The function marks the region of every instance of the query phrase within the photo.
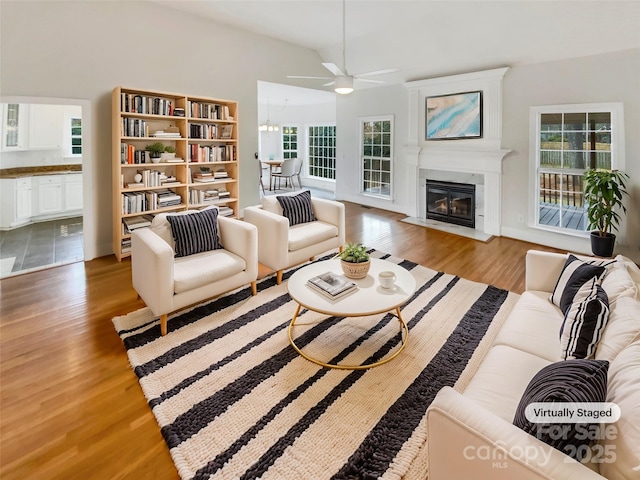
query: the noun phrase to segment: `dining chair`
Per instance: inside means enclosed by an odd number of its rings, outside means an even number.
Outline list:
[[[292,187],[295,191],[295,185],[293,181],[293,178],[296,174],[297,158],[290,158],[284,160],[281,166],[279,173],[272,173],[272,180],[273,184],[271,186],[274,190],[276,179],[278,185],[277,189],[280,189],[281,185],[281,179],[285,178],[287,186],[290,180]]]

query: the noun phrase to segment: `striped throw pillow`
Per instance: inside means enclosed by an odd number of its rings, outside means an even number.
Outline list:
[[[561,309],[564,315],[573,302],[577,292],[583,284],[594,278],[601,280],[606,272],[606,265],[601,264],[601,261],[586,262],[582,261],[570,253],[559,277],[553,292],[549,300]]]
[[[570,359],[592,358],[594,354],[608,320],[609,314],[609,304],[607,294],[599,284],[596,278],[592,278],[578,290],[570,307],[567,311],[560,330],[561,352],[561,358],[565,360]]]
[[[520,401],[515,414],[513,424],[533,436],[579,461],[582,459],[591,440],[583,433],[593,427],[585,423],[535,423],[528,420],[525,414],[526,407],[532,403],[556,403],[560,402],[575,403],[606,402],[607,377],[609,362],[602,360],[580,359],[562,361],[550,364],[539,371],[532,379],[526,389]]]
[[[209,208],[198,212],[182,215],[167,215],[167,220],[171,227],[172,233],[175,243],[175,257],[182,257],[191,255],[197,253],[223,248],[218,235],[218,212],[217,208]]]
[[[311,201],[311,195],[308,190],[296,195],[289,196],[287,195],[276,196],[277,200],[283,208],[283,215],[289,219],[290,226],[298,224],[316,221],[317,219],[314,214]]]

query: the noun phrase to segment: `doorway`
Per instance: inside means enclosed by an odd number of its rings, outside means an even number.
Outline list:
[[[95,225],[89,212],[93,210],[93,200],[91,180],[91,110],[89,101],[80,99],[32,97],[0,97],[2,109],[2,151],[0,157],[0,179],[3,191],[2,219],[0,227],[0,279],[28,272],[95,258]],[[16,109],[20,114],[16,119]]]

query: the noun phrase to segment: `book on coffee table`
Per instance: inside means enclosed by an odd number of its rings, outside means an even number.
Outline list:
[[[327,272],[310,278],[307,282],[310,287],[319,292],[332,299],[337,299],[354,292],[358,289],[357,284],[339,275],[332,272]]]

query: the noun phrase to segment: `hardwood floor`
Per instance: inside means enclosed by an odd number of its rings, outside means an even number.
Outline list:
[[[77,263],[0,280],[0,396],[0,476],[3,480],[32,478],[45,479],[174,479],[178,476],[154,417],[144,398],[136,377],[129,365],[125,350],[111,322],[112,317],[130,312],[144,306],[131,285],[130,261],[116,262],[114,255],[83,263]],[[401,222],[403,215],[347,203],[347,239],[432,268],[518,292],[524,290],[524,257],[527,249],[557,250],[499,237],[485,243]],[[260,267],[260,276],[271,274],[266,268]]]

